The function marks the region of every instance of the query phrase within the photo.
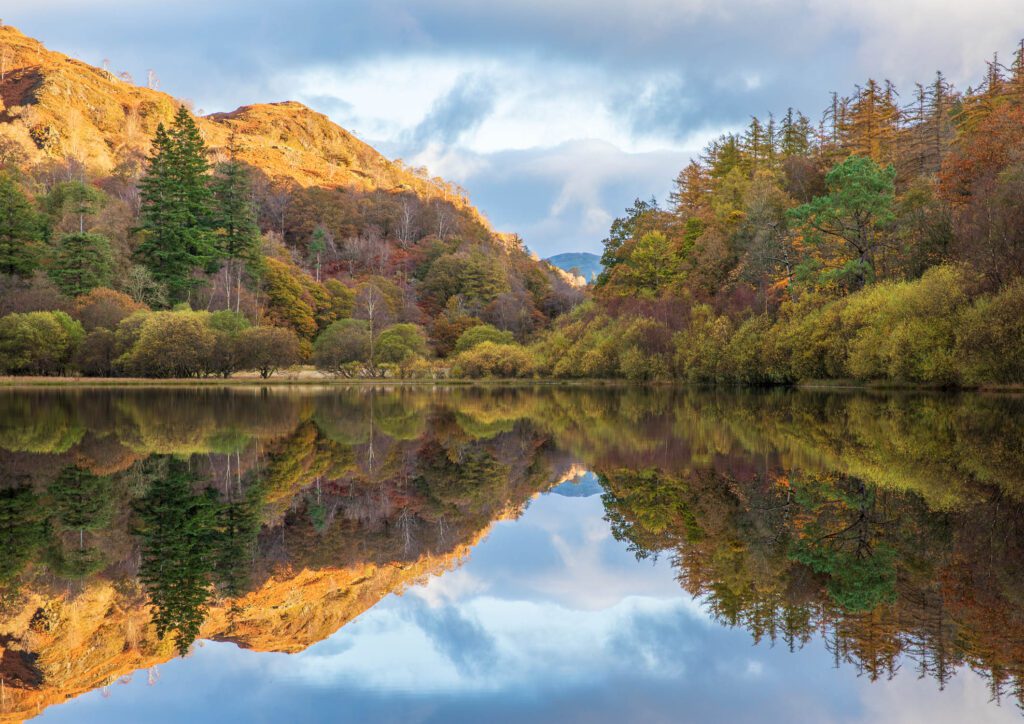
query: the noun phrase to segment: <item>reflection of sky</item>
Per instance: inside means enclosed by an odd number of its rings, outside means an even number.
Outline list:
[[[970,672],[960,672],[942,693],[931,679],[919,680],[909,666],[894,681],[870,683],[847,666],[837,670],[819,641],[792,655],[785,647],[753,646],[748,633],[715,625],[679,588],[668,562],[638,562],[609,534],[599,497],[542,496],[519,520],[499,523],[462,568],[384,601],[330,638],[297,655],[261,654],[207,641],[189,657],[162,665],[159,683],[149,687],[142,672],[130,684],[111,687],[106,698],[97,691],[46,712],[44,720],[76,722],[253,721],[645,721],[967,722],[1018,721],[1014,705],[990,706],[985,682]]]

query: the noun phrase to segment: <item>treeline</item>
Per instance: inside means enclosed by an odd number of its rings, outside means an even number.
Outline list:
[[[410,356],[394,349],[397,334],[414,340],[418,358],[447,358],[466,329],[487,324],[509,334],[513,343],[525,342],[582,299],[561,274],[531,257],[518,239],[498,236],[485,227],[478,214],[460,200],[424,199],[407,190],[365,192],[346,189],[304,188],[273,180],[237,159],[234,141],[213,157],[190,113],[182,106],[169,127],[158,126],[148,159],[127,159],[112,177],[94,178],[75,161],[31,166],[15,142],[0,140],[0,372],[18,374],[133,374],[168,376],[230,373],[240,368],[267,371],[311,359],[315,342],[338,320],[360,320],[349,328],[368,331],[369,349],[357,357],[367,375]],[[167,338],[149,354],[155,336],[187,333],[197,345],[187,352]],[[112,315],[98,323],[81,316],[98,302]],[[258,365],[253,356],[260,347],[266,350]]]
[[[869,81],[848,98],[835,96],[819,123],[791,109],[780,119],[753,119],[745,133],[722,136],[679,174],[667,207],[639,200],[610,226],[594,300],[560,321],[536,348],[543,373],[561,377],[612,377],[735,382],[755,384],[835,377],[947,385],[1024,382],[1024,289],[1019,280],[1024,271],[1024,43],[1008,69],[993,59],[979,88],[957,92],[940,73],[930,85],[919,85],[912,99],[901,98],[892,84]]]

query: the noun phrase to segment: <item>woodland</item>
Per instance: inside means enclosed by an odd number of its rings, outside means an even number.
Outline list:
[[[458,187],[384,158],[310,110],[291,102],[202,117],[155,90],[124,112],[134,119],[129,139],[106,132],[102,153],[90,151],[72,95],[47,96],[49,83],[107,73],[49,52],[53,60],[6,74],[0,149],[0,373],[10,375],[185,378],[247,375],[265,378],[302,364],[336,378],[567,378],[765,385],[831,380],[955,387],[1021,384],[1024,373],[1024,43],[1007,66],[993,57],[977,87],[957,91],[941,74],[902,97],[892,83],[869,80],[848,96],[835,94],[817,122],[793,108],[778,117],[752,118],[746,131],[722,136],[680,172],[667,202],[638,199],[610,228],[597,278],[591,285],[540,260],[516,236],[495,233]],[[302,145],[336,182],[311,182],[306,168],[265,156],[296,137],[295,123],[305,135]],[[98,96],[145,92],[113,77],[87,77]],[[41,122],[41,107],[58,120]]]

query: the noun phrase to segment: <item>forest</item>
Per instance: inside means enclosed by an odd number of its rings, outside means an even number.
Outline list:
[[[638,199],[609,229],[598,278],[588,286],[531,255],[519,237],[494,233],[458,188],[397,162],[365,173],[347,150],[324,162],[364,184],[301,183],[273,174],[271,161],[254,162],[253,129],[282,143],[294,135],[295,104],[275,105],[269,122],[252,107],[202,118],[158,93],[167,109],[137,111],[131,136],[101,170],[69,152],[56,125],[27,125],[25,108],[8,106],[0,144],[0,374],[167,378],[261,376],[304,364],[337,378],[567,378],[767,385],[829,380],[959,387],[1021,384],[1024,374],[1024,43],[1007,66],[994,57],[977,87],[958,91],[940,74],[905,97],[889,82],[868,81],[848,96],[834,95],[818,122],[791,108],[780,117],[752,118],[746,131],[721,137],[679,173],[667,204]],[[306,116],[302,133],[344,133]],[[210,122],[235,124],[212,145]],[[393,175],[390,185],[366,178]]]
[[[941,73],[903,97],[890,82],[867,81],[849,96],[834,95],[818,123],[793,108],[780,117],[752,118],[745,132],[721,137],[679,173],[667,205],[638,199],[611,227],[592,298],[565,317],[537,345],[543,373],[558,377],[622,377],[632,379],[678,379],[701,383],[786,384],[802,380],[837,379],[950,386],[1024,382],[1024,74],[1024,42],[1008,68],[993,57],[979,86],[957,92]]]

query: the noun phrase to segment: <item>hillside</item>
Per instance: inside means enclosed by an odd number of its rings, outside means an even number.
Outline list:
[[[524,346],[582,299],[582,280],[536,257],[516,234],[496,232],[457,185],[384,157],[325,116],[293,101],[247,105],[230,112],[196,116],[185,102],[49,49],[10,26],[0,26],[0,213],[19,220],[16,229],[0,238],[0,337],[20,352],[0,356],[0,373],[52,373],[71,367],[87,375],[180,376],[226,374],[260,365],[264,371],[313,360],[335,374],[370,376],[394,374],[379,365],[402,365],[401,375],[446,376],[460,336],[473,326],[494,328],[479,337]],[[161,367],[129,364],[132,349],[113,349],[110,335],[132,311],[163,310],[183,305],[193,311],[233,313],[230,336],[248,327],[270,327],[269,337],[253,331],[250,352],[274,349],[270,367],[231,351],[227,368],[208,356],[200,363],[178,361]],[[41,362],[17,313],[71,312],[83,325],[56,354],[59,368]],[[108,303],[120,292],[119,310],[96,330],[75,311],[93,291]],[[315,343],[334,324],[345,321],[348,331],[334,336],[330,353],[312,360]],[[391,343],[376,354],[376,336],[392,327]],[[520,374],[527,374],[534,364],[516,349]],[[366,344],[347,345],[353,330],[366,335]],[[168,361],[179,344],[149,358]],[[211,350],[212,342],[199,339],[186,347]],[[208,330],[224,332],[224,318]],[[168,329],[154,335],[168,343]]]
[[[181,101],[159,91],[139,86],[112,73],[51,50],[11,26],[0,26],[0,43],[6,52],[4,79],[0,83],[0,118],[6,135],[21,145],[36,161],[74,158],[99,175],[112,173],[133,156],[150,152],[150,141],[159,123],[169,124]],[[247,105],[231,112],[197,117],[197,121],[214,155],[222,154],[231,134],[235,134],[239,158],[277,180],[287,180],[303,186],[345,187],[363,190],[411,191],[422,197],[443,199],[461,208],[470,206],[462,190],[439,178],[429,178],[424,169],[409,169],[399,162],[392,162],[323,115],[293,101]]]

